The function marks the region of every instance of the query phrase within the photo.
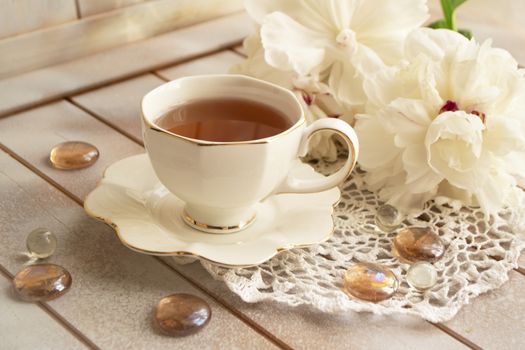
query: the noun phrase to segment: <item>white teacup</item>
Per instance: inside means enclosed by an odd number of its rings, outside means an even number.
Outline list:
[[[187,224],[201,231],[217,233],[235,232],[245,228],[256,220],[255,204],[272,194],[285,193],[306,193],[317,192],[333,188],[345,180],[355,166],[359,149],[357,137],[353,129],[345,122],[335,119],[321,119],[307,126],[301,106],[294,94],[285,89],[270,83],[239,75],[201,75],[181,78],[167,83],[149,92],[142,100],[144,143],[153,167],[162,184],[171,192],[186,203],[183,219]],[[269,104],[282,112],[290,119],[292,126],[279,134],[266,138],[240,142],[214,142],[189,138],[171,133],[156,125],[156,119],[175,106],[186,101],[227,97],[241,98]],[[351,155],[341,169],[328,177],[315,180],[300,179],[288,174],[298,157],[306,154],[309,137],[321,130],[332,130],[342,136],[348,145]]]

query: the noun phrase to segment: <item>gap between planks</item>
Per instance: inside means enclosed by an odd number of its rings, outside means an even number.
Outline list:
[[[172,271],[193,286],[205,294],[224,308],[234,316],[278,347],[284,350],[293,350],[293,348],[260,325],[238,310],[234,308],[221,298],[213,294],[192,279],[186,276],[165,262],[160,257],[154,256],[150,256]],[[0,142],[0,150],[5,152],[25,167],[47,182],[83,208],[83,200],[70,192],[51,178],[35,167],[15,152]],[[94,349],[100,349],[76,328],[63,318],[47,304],[39,303],[41,307],[49,313],[66,328],[82,341]],[[5,273],[11,280],[14,276],[11,274],[0,265],[0,273]]]
[[[89,348],[95,350],[102,350],[85,335],[56,311],[48,304],[45,302],[35,302],[31,303],[39,307],[66,330],[70,333],[81,342]],[[0,275],[4,275],[12,284],[12,282],[15,276],[9,272],[4,266],[0,264]]]

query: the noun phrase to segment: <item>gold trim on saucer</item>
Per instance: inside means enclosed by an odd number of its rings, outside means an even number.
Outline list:
[[[206,233],[234,233],[242,230],[248,227],[253,224],[256,218],[256,213],[250,219],[243,221],[236,225],[228,226],[217,226],[201,223],[194,219],[184,210],[183,210],[182,214],[182,218],[185,223],[192,228],[193,228]]]
[[[335,222],[334,213],[336,206],[340,203],[342,196],[342,192],[339,190],[339,198],[331,206],[331,213],[332,223],[331,228],[327,235],[318,241],[305,244],[300,244],[276,248],[273,254],[253,264],[229,264],[216,261],[192,252],[184,251],[180,250],[167,252],[151,251],[134,246],[126,241],[121,234],[118,225],[108,218],[96,214],[89,209],[87,205],[89,199],[98,188],[104,185],[103,181],[106,176],[106,173],[113,164],[111,164],[104,170],[102,179],[99,180],[96,186],[85,198],[83,207],[87,215],[102,222],[111,227],[122,244],[128,248],[139,253],[155,256],[179,256],[192,257],[197,259],[204,260],[221,267],[228,268],[247,268],[257,266],[268,261],[280,253],[288,250],[295,249],[306,248],[312,245],[325,242],[332,237],[335,231]],[[147,153],[136,155],[130,157],[143,156],[147,156]]]

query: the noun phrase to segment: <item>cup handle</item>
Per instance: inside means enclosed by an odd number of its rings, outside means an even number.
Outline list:
[[[307,154],[308,140],[316,133],[322,131],[331,130],[340,135],[346,141],[350,153],[348,158],[342,168],[335,173],[321,179],[311,180],[297,178],[289,175],[273,194],[286,193],[305,193],[320,192],[337,186],[345,180],[350,175],[356,164],[359,152],[359,144],[357,136],[353,128],[347,123],[337,119],[329,118],[324,118],[316,121],[306,128],[304,131],[299,149],[299,155]]]

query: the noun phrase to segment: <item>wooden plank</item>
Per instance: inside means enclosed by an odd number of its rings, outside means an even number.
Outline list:
[[[81,17],[85,17],[101,13],[128,6],[151,0],[78,0],[79,9]]]
[[[228,73],[231,66],[242,61],[243,57],[231,51],[226,50],[207,56],[164,69],[155,72],[166,80],[173,80],[185,76],[191,75],[214,74]]]
[[[93,118],[69,103],[65,102],[58,102],[38,109],[31,110],[27,112],[0,120],[0,142],[9,147],[15,149],[25,155],[31,155],[31,163],[49,175],[62,185],[78,189],[74,192],[79,198],[83,198],[95,186],[107,164],[110,160],[123,158],[130,155],[143,152],[142,148],[114,130]],[[91,167],[75,171],[65,171],[53,168],[49,162],[49,152],[56,144],[66,141],[77,141],[75,140],[88,142],[98,147],[101,152],[99,160]]]
[[[0,81],[0,117],[30,107],[65,96],[85,91],[89,89],[171,65],[205,53],[232,46],[239,42],[252,28],[251,22],[244,13],[225,17],[178,30],[143,41],[118,48],[106,51],[66,63],[34,71]],[[209,33],[220,33],[219,37]]]
[[[459,333],[465,334],[470,339],[483,348],[492,349],[525,349],[525,339],[523,336],[523,332],[525,321],[525,299],[523,296],[523,290],[525,290],[525,276],[517,272],[513,271],[509,274],[510,282],[501,288],[497,290],[479,297],[470,304],[464,307],[453,320],[446,323],[447,326]]]
[[[65,266],[73,276],[72,289],[64,296],[47,304],[100,348],[115,349],[149,349],[184,348],[194,349],[223,347],[229,349],[251,348],[258,349],[271,349],[272,344],[196,288],[155,258],[135,253],[121,245],[109,227],[88,217],[81,207],[9,156],[2,152],[0,156],[0,190],[3,199],[0,203],[0,263],[13,274],[21,268],[24,262],[19,255],[24,249],[25,237],[30,230],[40,226],[46,227],[54,232],[58,239],[57,251],[48,261]],[[211,306],[213,314],[210,323],[200,332],[193,336],[178,338],[162,336],[152,324],[152,310],[159,298],[177,292],[189,293],[203,297]],[[42,348],[36,342],[27,348]],[[50,348],[70,348],[57,346]],[[70,172],[71,177],[78,175]]]
[[[0,347],[4,349],[29,349],[38,347],[40,349],[87,349],[88,347],[81,342],[59,324],[37,305],[20,301],[12,292],[11,281],[0,274],[0,307],[2,315],[0,318]]]
[[[178,28],[201,22],[237,11],[241,9],[241,4],[239,0],[223,0],[219,2],[211,2],[207,0],[157,0],[128,7],[57,26],[5,39],[0,41],[0,78],[11,76],[35,69],[81,57],[127,43],[143,39]]]
[[[18,34],[24,33],[56,25],[77,19],[75,0],[0,0],[0,39]]]
[[[125,133],[138,142],[142,142],[141,127],[141,111],[140,104],[143,96],[149,91],[166,82],[151,74],[147,74],[133,79],[127,80],[121,83],[113,84],[106,87],[75,96],[71,99],[76,103],[88,109],[108,122],[119,127]]]
[[[341,318],[312,312],[306,312],[296,309],[284,308],[276,304],[262,304],[254,306],[240,302],[237,296],[226,290],[222,283],[215,283],[211,277],[200,268],[190,267],[177,266],[178,271],[188,278],[192,278],[194,282],[218,296],[228,305],[232,305],[249,319],[254,321],[267,331],[276,334],[278,338],[300,348],[318,346],[327,339],[333,339],[330,343],[334,348],[343,347],[355,342],[364,348],[366,342],[372,342],[370,337],[360,342],[353,339],[357,337],[365,337],[369,329],[368,324],[373,323],[376,330],[382,329],[382,341],[389,341],[399,349],[408,344],[413,347],[429,347],[433,345],[450,348],[461,348],[462,345],[430,324],[413,317],[376,318],[369,315],[355,315]],[[4,143],[40,170],[78,197],[83,197],[87,191],[91,190],[101,175],[81,171],[76,176],[78,180],[65,177],[38,162],[46,153],[46,147],[27,147],[14,136],[9,143]],[[111,148],[128,148],[131,154],[136,150],[136,144],[129,140],[107,134],[104,130],[99,131],[92,127],[88,128],[83,127],[82,134],[86,140],[95,143],[106,157],[99,159],[99,168],[105,167],[120,158],[110,159]],[[43,120],[43,116],[50,114],[50,111],[41,112],[42,108],[29,115],[27,113],[0,120],[0,140],[4,140],[4,133],[15,135],[22,131],[26,122]],[[126,99],[114,99],[111,107],[116,115],[135,115],[138,111],[132,112]],[[47,139],[49,133],[62,133],[62,123],[57,122],[48,128],[41,128],[40,138]],[[140,79],[125,87],[127,93],[138,94],[132,91],[143,91],[144,87],[138,86],[148,80]],[[111,144],[98,144],[93,140],[100,140],[98,135],[111,140]],[[315,334],[319,337],[298,337],[298,334]],[[64,123],[73,117],[61,113]],[[85,107],[97,109],[95,105],[90,104]],[[99,123],[97,127],[103,129],[107,127]],[[14,121],[8,126],[4,123],[10,120]],[[131,122],[138,123],[138,119],[134,118]],[[377,338],[374,344],[380,345]],[[305,323],[305,319],[314,321]],[[405,331],[409,336],[402,336]],[[112,129],[110,133],[117,134]],[[325,322],[330,327],[325,327]],[[114,91],[115,96],[119,92]]]

